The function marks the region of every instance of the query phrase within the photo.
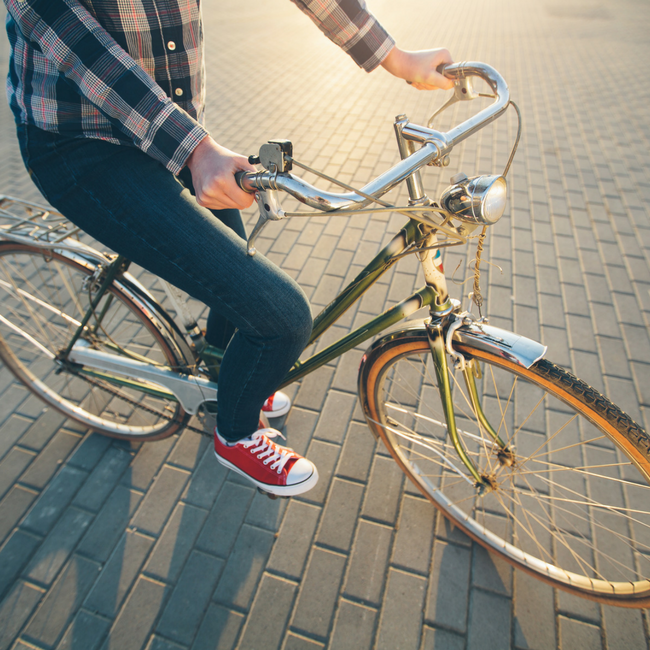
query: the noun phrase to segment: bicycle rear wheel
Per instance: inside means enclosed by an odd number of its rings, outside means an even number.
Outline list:
[[[629,607],[647,607],[650,603],[650,441],[645,431],[602,395],[560,367],[541,359],[528,370],[493,354],[473,348],[457,346],[466,356],[479,362],[483,375],[476,382],[484,414],[513,454],[503,454],[476,417],[462,372],[449,370],[459,434],[468,454],[492,488],[482,494],[448,438],[426,331],[410,330],[378,341],[367,354],[360,371],[359,388],[369,426],[421,492],[468,535],[515,566],[559,588],[600,602]]]
[[[88,307],[97,285],[89,281],[96,267],[81,256],[63,254],[14,242],[0,242],[0,358],[25,386],[49,405],[70,418],[105,435],[128,439],[159,439],[172,434],[184,426],[188,417],[178,402],[63,367],[55,358],[61,350],[65,350]],[[182,360],[166,335],[167,325],[157,321],[156,314],[146,312],[123,283],[115,281],[94,313],[103,315],[99,326],[96,319],[91,319],[83,336],[95,348],[171,367],[183,367]]]

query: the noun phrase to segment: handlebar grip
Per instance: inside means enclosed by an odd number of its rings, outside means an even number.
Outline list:
[[[248,193],[254,193],[256,188],[252,183],[251,180],[255,175],[255,172],[240,171],[235,173],[235,179],[239,187],[244,191]]]

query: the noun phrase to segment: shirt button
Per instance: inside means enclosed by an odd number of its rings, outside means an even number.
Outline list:
[[[183,90],[181,88],[177,88],[175,91],[175,95],[179,97],[183,95]]]
[[[174,51],[176,49],[176,45],[174,41],[169,41],[167,44],[167,46],[170,51]]]

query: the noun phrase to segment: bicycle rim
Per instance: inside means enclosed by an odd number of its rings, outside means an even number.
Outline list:
[[[187,417],[178,402],[142,392],[115,382],[63,369],[54,357],[68,345],[90,303],[89,282],[93,269],[92,265],[83,265],[56,253],[13,243],[3,243],[0,250],[0,357],[19,380],[48,404],[70,418],[105,435],[129,439],[158,439],[172,434],[185,424]],[[174,367],[180,363],[162,333],[164,328],[158,326],[114,283],[95,311],[95,315],[103,314],[100,326],[97,318],[91,318],[83,337],[95,347],[116,354],[136,355],[153,363]]]
[[[584,597],[620,606],[647,607],[650,603],[650,504],[648,436],[624,413],[605,398],[566,371],[542,359],[527,370],[489,353],[463,347],[464,353],[479,360],[483,378],[476,380],[483,412],[515,457],[507,460],[476,417],[462,373],[450,371],[459,438],[482,475],[490,481],[492,488],[481,495],[466,467],[462,464],[447,434],[426,332],[408,340],[391,342],[370,354],[372,358],[361,374],[368,423],[421,492],[467,534],[514,565],[555,586]]]

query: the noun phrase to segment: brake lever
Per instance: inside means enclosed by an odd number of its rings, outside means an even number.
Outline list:
[[[455,80],[454,93],[445,104],[444,104],[428,119],[427,128],[432,128],[434,119],[445,110],[454,104],[460,101],[470,101],[485,95],[482,95],[474,90],[472,81],[472,77],[462,77]]]
[[[285,212],[281,209],[276,191],[272,190],[259,190],[255,192],[255,200],[258,206],[260,215],[257,223],[248,239],[247,246],[247,254],[252,257],[257,252],[254,243],[259,234],[269,221],[276,221],[285,218]]]

